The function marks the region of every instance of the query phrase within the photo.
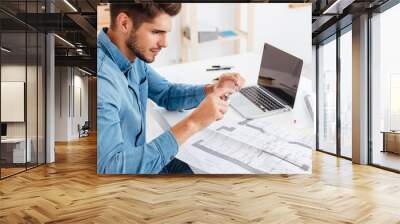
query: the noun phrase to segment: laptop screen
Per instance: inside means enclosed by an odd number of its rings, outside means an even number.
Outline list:
[[[296,95],[300,78],[303,62],[302,60],[275,47],[265,43],[262,58],[258,80],[258,85],[262,87],[275,95],[281,99],[286,103],[293,108]]]

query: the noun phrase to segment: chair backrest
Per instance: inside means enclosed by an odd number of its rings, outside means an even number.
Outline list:
[[[90,127],[90,125],[89,121],[85,121],[84,126],[83,124],[82,128],[89,129]]]

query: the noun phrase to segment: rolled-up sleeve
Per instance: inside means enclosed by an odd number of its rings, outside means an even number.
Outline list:
[[[171,83],[161,76],[153,69],[148,65],[144,64],[148,79],[149,93],[149,98],[151,99],[158,105],[172,111],[177,110],[186,109],[190,109],[198,106],[200,102],[204,99],[205,95],[205,85],[197,85],[179,84]]]

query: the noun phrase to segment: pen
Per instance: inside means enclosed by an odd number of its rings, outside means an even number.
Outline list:
[[[229,70],[233,67],[222,67],[216,68],[217,67],[213,68],[209,68],[205,70],[208,71],[212,71],[225,70]]]

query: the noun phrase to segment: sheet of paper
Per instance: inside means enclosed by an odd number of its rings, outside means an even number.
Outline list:
[[[263,173],[278,174],[288,174],[311,173],[312,160],[312,135],[300,129],[288,129],[267,120],[244,120],[225,119],[216,122],[203,131],[192,137],[189,141],[182,145],[177,157],[191,165],[197,173],[219,173],[223,174],[230,173],[248,173],[259,174]]]

